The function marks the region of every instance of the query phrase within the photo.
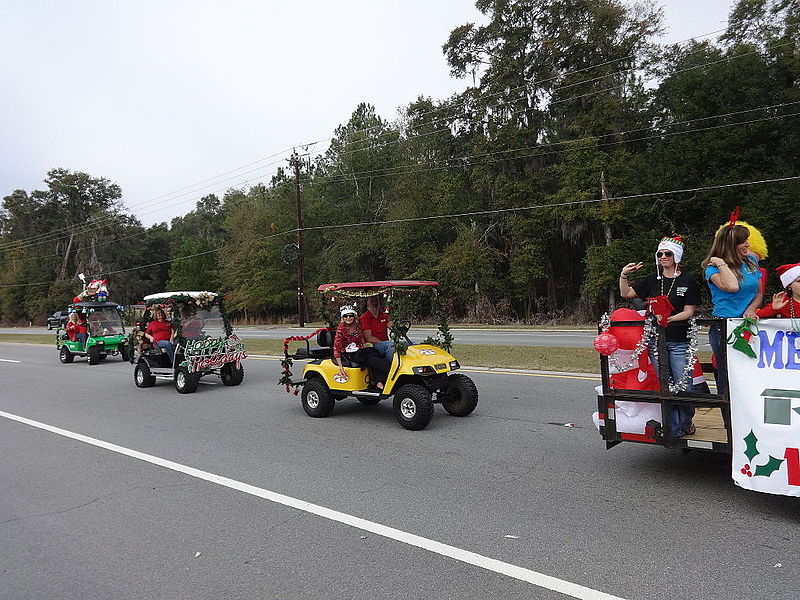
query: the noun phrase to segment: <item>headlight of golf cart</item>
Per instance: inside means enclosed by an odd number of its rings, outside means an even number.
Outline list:
[[[416,366],[412,367],[412,372],[416,375],[422,375],[420,376],[429,375],[434,375],[436,372],[434,368],[430,366],[426,365],[427,366]]]
[[[456,360],[449,362],[449,366],[451,370],[455,370],[460,368],[460,365],[457,360]]]

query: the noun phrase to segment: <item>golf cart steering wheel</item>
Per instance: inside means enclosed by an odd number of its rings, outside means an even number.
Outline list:
[[[408,336],[408,332],[411,327],[411,320],[402,320],[398,322],[398,328],[402,337],[403,337],[410,343]]]

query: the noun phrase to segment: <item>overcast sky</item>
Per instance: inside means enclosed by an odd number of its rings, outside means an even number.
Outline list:
[[[47,171],[58,166],[108,179],[122,186],[125,206],[147,226],[190,211],[200,196],[268,178],[283,161],[284,151],[297,144],[329,138],[338,125],[347,121],[358,102],[370,102],[385,119],[393,120],[398,109],[422,94],[440,100],[465,87],[465,81],[451,79],[441,48],[453,27],[482,19],[471,0],[299,0],[295,2],[268,0],[0,0],[0,197],[16,189],[40,190]],[[724,28],[733,0],[663,0],[667,42],[678,41]],[[325,150],[322,142],[312,150]]]

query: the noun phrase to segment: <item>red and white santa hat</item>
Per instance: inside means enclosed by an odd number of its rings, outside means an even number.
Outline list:
[[[789,264],[780,266],[776,270],[780,278],[783,287],[786,288],[800,276],[800,263],[796,263],[794,264]]]

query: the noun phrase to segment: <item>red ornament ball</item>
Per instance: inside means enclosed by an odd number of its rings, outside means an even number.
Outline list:
[[[598,335],[593,342],[594,347],[601,355],[608,356],[615,352],[619,347],[619,343],[616,337],[612,334],[605,332]]]

